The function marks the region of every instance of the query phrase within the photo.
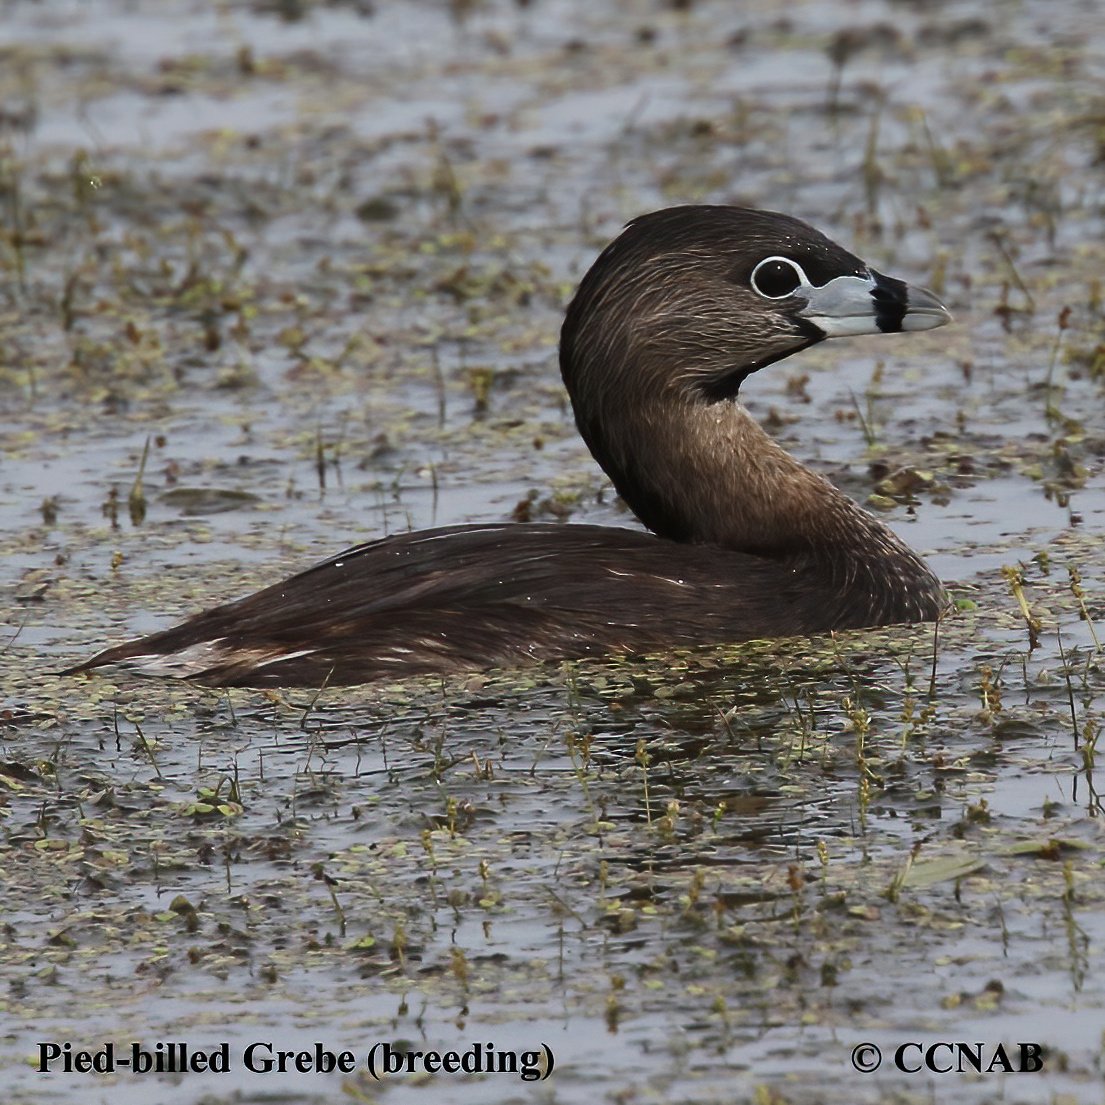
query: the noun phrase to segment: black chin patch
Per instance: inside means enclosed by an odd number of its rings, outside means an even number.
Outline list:
[[[734,399],[738,396],[741,385],[748,376],[801,350],[824,340],[826,336],[823,331],[807,320],[795,317],[794,322],[803,339],[774,356],[762,358],[731,372],[712,379],[706,379],[699,383],[698,388],[707,401],[711,403]]]
[[[901,332],[902,322],[908,307],[908,286],[902,281],[882,274],[870,268],[874,284],[871,294],[874,305],[876,323],[880,331],[886,333]]]

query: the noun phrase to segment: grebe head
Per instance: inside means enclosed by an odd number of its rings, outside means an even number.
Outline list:
[[[560,364],[582,436],[627,503],[651,530],[678,540],[711,541],[735,547],[768,548],[748,531],[755,518],[724,519],[719,505],[737,495],[710,495],[713,485],[741,478],[748,500],[748,464],[738,473],[736,456],[710,456],[755,433],[754,424],[733,401],[747,375],[826,338],[927,329],[945,324],[952,317],[932,293],[881,274],[803,221],[778,213],[723,206],[690,206],[665,209],[636,219],[603,252],[585,276],[569,308],[561,335]],[[649,442],[655,440],[664,465],[650,463]]]
[[[634,219],[590,267],[569,307],[561,336],[561,369],[571,395],[622,388],[621,400],[647,392],[678,392],[712,402],[735,397],[743,380],[753,372],[828,337],[929,329],[950,322],[951,315],[932,293],[883,275],[800,219],[778,213],[726,206],[688,206],[665,209]]]

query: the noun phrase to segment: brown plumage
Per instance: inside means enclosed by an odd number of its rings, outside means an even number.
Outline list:
[[[605,250],[584,278],[567,314],[561,337],[561,367],[581,434],[623,498],[652,533],[595,526],[538,524],[456,526],[385,538],[355,548],[251,596],[197,615],[174,628],[105,650],[71,671],[123,662],[147,674],[180,675],[209,685],[331,685],[619,652],[632,652],[933,619],[947,602],[942,587],[926,566],[885,526],[774,443],[735,399],[746,375],[828,336],[938,327],[950,318],[932,294],[881,275],[807,225],[787,216],[738,208],[698,206],[668,209],[637,219]]]

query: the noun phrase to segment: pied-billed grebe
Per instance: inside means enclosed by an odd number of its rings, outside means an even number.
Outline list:
[[[947,600],[938,578],[888,528],[772,441],[736,400],[747,375],[827,337],[930,329],[951,319],[933,294],[882,275],[808,225],[786,215],[727,206],[684,206],[638,217],[605,249],[584,278],[567,312],[559,346],[562,373],[582,436],[626,503],[651,532],[586,525],[528,524],[461,525],[393,536],[360,545],[254,595],[201,613],[176,627],[105,650],[71,671],[123,663],[143,673],[186,677],[205,685],[336,685],[412,675],[810,633],[936,619]]]

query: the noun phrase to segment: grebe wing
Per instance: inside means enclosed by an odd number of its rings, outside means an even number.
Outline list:
[[[243,599],[205,611],[172,628],[107,649],[71,671],[122,663],[144,674],[183,676],[208,685],[343,685],[384,677],[467,670],[537,659],[556,660],[607,652],[639,652],[792,632],[805,588],[795,570],[780,562],[716,547],[677,544],[634,529],[540,523],[455,526],[392,536],[356,546]]]

